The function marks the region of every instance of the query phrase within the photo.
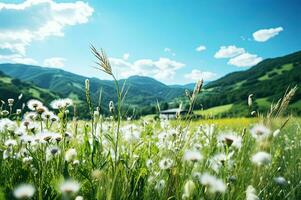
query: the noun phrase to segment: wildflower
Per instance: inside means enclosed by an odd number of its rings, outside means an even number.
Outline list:
[[[30,156],[26,156],[28,157],[24,157],[22,160],[22,162],[28,164],[32,162],[33,158]]]
[[[52,159],[52,158],[60,153],[60,149],[58,147],[54,146],[49,146],[51,147],[47,147],[46,152],[46,160],[48,161]]]
[[[154,162],[150,159],[149,158],[146,162],[147,169],[148,167],[150,169],[152,167],[153,163]]]
[[[163,180],[161,180],[158,182],[157,183],[155,187],[155,189],[159,192],[160,192],[164,189],[165,185],[165,180],[161,179]]]
[[[17,144],[16,140],[11,139],[7,139],[9,140],[6,140],[4,144],[5,144],[5,146],[9,147],[17,145]]]
[[[252,106],[253,98],[252,100],[253,94],[250,94],[248,97],[248,106],[251,107]]]
[[[3,118],[5,119],[0,119],[0,132],[9,131],[9,132],[13,132],[17,129],[17,125],[16,122],[9,120],[11,119]]]
[[[287,183],[286,179],[283,177],[275,177],[274,180],[275,183],[281,186],[284,185],[288,184]]]
[[[98,169],[96,169],[92,171],[91,176],[93,180],[100,180],[102,175],[102,172]]]
[[[252,135],[255,139],[260,140],[266,138],[270,135],[271,132],[270,129],[269,129],[265,126],[261,124],[256,124],[250,131]]]
[[[84,200],[83,196],[76,196],[75,200]]]
[[[242,139],[241,137],[231,133],[226,133],[228,134],[223,134],[219,135],[218,140],[224,144],[225,145],[229,147],[232,146],[238,148],[240,148],[241,147]]]
[[[273,132],[273,137],[277,137],[280,133],[280,129],[278,129]]]
[[[166,170],[172,167],[173,163],[173,160],[172,160],[168,158],[164,158],[166,159],[162,159],[159,163],[159,167],[163,170]]]
[[[124,140],[130,143],[133,143],[139,141],[140,137],[140,132],[135,130],[125,130],[124,133]]]
[[[22,111],[21,109],[17,109],[16,112],[17,115],[19,115],[23,112]]]
[[[27,112],[27,114],[26,112],[24,116],[25,120],[32,121],[36,120],[38,116],[37,113],[33,112]]]
[[[73,105],[73,101],[71,99],[67,98],[63,99],[58,99],[51,102],[50,104],[53,109],[64,109],[68,107]]]
[[[43,105],[40,101],[35,99],[32,99],[27,102],[27,106],[30,110],[34,111],[39,107],[43,106]]]
[[[202,160],[203,156],[197,151],[186,151],[183,158],[185,161],[197,162],[201,160]]]
[[[15,189],[13,193],[15,197],[15,198],[20,199],[29,199],[33,196],[35,192],[35,187],[30,184],[23,184],[21,185],[20,185],[16,188]]]
[[[18,97],[18,100],[21,100],[23,96],[22,92]]]
[[[219,193],[223,193],[225,192],[227,187],[226,186],[224,182],[220,179],[216,178],[216,177],[211,175],[207,173],[206,173],[202,175],[200,179],[201,184],[202,184],[208,187],[210,192],[214,193],[219,192]]]
[[[234,162],[229,159],[232,157],[232,156],[234,152],[232,152],[227,155],[223,153],[220,153],[215,155],[209,160],[210,164],[210,167],[216,172],[218,172],[221,167],[227,165],[229,167],[231,167],[233,163]]]
[[[4,109],[1,113],[2,116],[6,116],[9,115],[9,111],[5,110]]]
[[[80,188],[80,184],[77,182],[73,180],[67,180],[60,185],[60,189],[62,193],[71,194],[77,193],[78,192]]]
[[[251,185],[250,184],[247,188],[246,193],[246,200],[259,200],[259,198],[256,193],[256,189]]]
[[[189,198],[194,194],[196,187],[195,183],[191,180],[189,180],[185,183],[184,188],[184,192],[183,197],[185,198]]]
[[[115,109],[113,101],[110,101],[109,104],[109,110],[112,114],[113,113]]]
[[[259,166],[264,165],[266,165],[270,163],[271,161],[271,155],[269,153],[263,152],[260,152],[256,153],[256,154],[252,156],[252,162],[257,165]]]
[[[9,97],[8,102],[9,106],[11,107],[13,105],[14,101],[14,99],[10,98]]]
[[[70,148],[72,149],[67,150],[65,154],[65,159],[67,162],[71,162],[72,161],[77,157],[77,153],[75,149],[74,148]]]
[[[31,144],[35,142],[35,137],[31,135],[22,135],[20,138],[20,139],[22,142]]]

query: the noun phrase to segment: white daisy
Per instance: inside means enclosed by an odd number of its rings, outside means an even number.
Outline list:
[[[41,101],[34,99],[32,99],[27,102],[27,106],[30,110],[34,111],[39,107],[43,106],[42,102],[39,102]]]

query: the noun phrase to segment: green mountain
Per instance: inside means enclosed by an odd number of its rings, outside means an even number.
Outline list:
[[[31,82],[41,87],[57,93],[65,97],[69,97],[79,102],[79,106],[83,106],[84,104],[80,102],[85,102],[85,83],[86,77],[75,74],[59,69],[50,68],[19,64],[0,64],[0,70],[9,75],[24,81]],[[125,90],[127,93],[125,100],[125,104],[129,106],[138,108],[147,107],[152,104],[152,105],[156,104],[157,100],[160,102],[168,102],[177,97],[184,95],[184,88],[174,88],[166,85],[152,78],[139,76],[133,76],[119,81],[120,88],[125,81]],[[92,100],[96,106],[99,102],[100,90],[101,92],[101,103],[103,107],[105,111],[110,100],[116,101],[117,99],[114,82],[109,80],[100,80],[96,78],[89,78],[90,82],[90,88]]]
[[[249,94],[254,94],[255,99],[254,108],[262,112],[266,112],[272,102],[276,102],[280,98],[281,98],[289,86],[301,85],[301,51],[281,57],[268,59],[261,62],[248,70],[231,73],[215,81],[210,82],[205,85],[203,91],[199,97],[196,104],[196,109],[206,109],[211,108],[207,113],[212,111],[220,113],[223,116],[249,116],[249,110],[247,104],[247,99]],[[78,110],[82,110],[86,109],[85,96],[85,81],[87,77],[78,75],[59,69],[19,64],[0,64],[0,70],[12,77],[25,81],[26,83],[22,82],[23,86],[13,85],[6,81],[6,84],[1,84],[2,90],[12,87],[16,87],[16,89],[6,89],[7,91],[0,94],[8,94],[13,91],[17,93],[22,90],[32,91],[32,88],[44,88],[42,89],[34,89],[40,92],[33,92],[37,97],[41,96],[41,99],[45,99],[43,95],[49,94],[53,91],[63,97],[69,97],[78,102]],[[189,89],[193,90],[194,84],[168,86],[152,78],[139,76],[132,76],[127,79],[119,80],[120,87],[125,82],[127,94],[125,102],[125,108],[126,112],[131,113],[135,111],[139,115],[154,113],[156,109],[156,105],[157,99],[165,109],[169,106],[165,102],[169,102],[171,106],[176,107],[181,101],[187,104],[187,100],[184,94],[185,89]],[[100,80],[96,78],[89,78],[90,82],[90,89],[93,103],[97,106],[101,90],[101,101],[102,109],[106,111],[110,100],[117,101],[114,82],[109,80]],[[300,88],[292,100],[290,108],[293,112],[301,115],[301,92]],[[87,113],[80,112],[80,116],[87,116]]]
[[[49,91],[49,90],[41,88],[31,83],[21,81],[18,79],[14,79],[0,71],[0,99],[4,101],[5,101],[10,98],[17,100],[20,94],[22,94],[22,102],[25,102],[33,98],[38,99],[48,104],[54,99],[59,97],[58,94]],[[21,108],[21,105],[17,105],[20,106]]]
[[[249,109],[246,109],[247,99],[249,94],[253,94],[256,100],[255,105],[261,111],[266,111],[271,103],[276,101],[281,98],[289,86],[294,86],[296,85],[301,86],[301,51],[284,56],[265,60],[248,70],[231,73],[215,81],[210,82],[204,87],[204,91],[198,101],[197,107],[200,109],[202,104],[204,109],[222,105],[235,104],[226,112],[235,115],[240,114],[243,115],[247,115]],[[291,102],[291,110],[298,114],[301,114],[301,90],[299,89]]]

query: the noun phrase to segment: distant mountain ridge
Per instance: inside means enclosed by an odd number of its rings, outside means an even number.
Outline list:
[[[228,112],[238,113],[245,108],[247,98],[249,94],[253,94],[258,101],[253,102],[259,106],[264,102],[266,107],[280,98],[289,86],[300,85],[301,81],[301,51],[299,51],[288,55],[264,60],[255,66],[244,71],[234,72],[227,75],[217,80],[206,83],[196,105],[196,109],[204,109],[222,105],[226,105],[231,104],[236,105]],[[77,101],[79,106],[86,106],[85,99],[85,81],[87,77],[75,74],[59,69],[19,64],[0,64],[0,70],[12,77],[25,81],[31,82],[39,87],[58,94],[64,97],[69,97]],[[184,95],[186,89],[193,90],[195,84],[179,85],[167,85],[149,77],[137,76],[133,76],[126,79],[118,80],[121,86],[125,81],[127,94],[125,104],[133,108],[146,108],[148,113],[153,113],[156,102],[171,102],[175,107],[181,102],[187,105],[187,99]],[[100,91],[102,91],[101,96],[101,106],[106,109],[110,100],[117,101],[114,82],[110,80],[102,80],[95,78],[89,78],[90,82],[90,90],[94,104],[97,105],[99,101]],[[301,93],[299,88],[292,102],[298,112],[299,107],[301,115]]]
[[[94,104],[98,104],[100,93],[102,98],[101,102],[103,106],[107,106],[110,100],[116,101],[117,99],[114,82],[110,80],[102,80],[95,78],[89,78],[59,69],[19,64],[0,64],[0,70],[13,77],[21,80],[31,82],[38,86],[55,92],[65,97],[69,97],[79,102],[84,102],[86,98],[85,93],[85,80],[90,79],[90,91]],[[164,84],[150,77],[134,76],[125,79],[118,80],[121,87],[125,81],[126,83],[126,90],[127,92],[125,100],[125,104],[136,107],[147,106],[155,104],[157,101],[162,102],[167,102],[179,96],[184,95],[184,88],[174,88]]]
[[[25,102],[30,99],[34,98],[42,101],[46,104],[48,104],[53,100],[56,98],[59,98],[59,95],[46,89],[41,88],[33,84],[15,79],[7,75],[0,71],[0,99],[6,102],[8,98],[13,98],[15,101],[15,103],[19,103],[18,108],[21,108],[20,102],[16,102],[22,93],[22,102]]]

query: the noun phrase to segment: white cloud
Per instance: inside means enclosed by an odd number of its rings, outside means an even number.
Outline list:
[[[259,42],[264,42],[279,34],[279,33],[284,30],[283,29],[282,27],[276,27],[278,28],[262,29],[257,31],[253,33],[253,36],[254,40],[258,41]]]
[[[52,0],[27,0],[22,3],[16,4],[4,3],[0,3],[0,49],[7,49],[14,53],[25,55],[26,51],[26,47],[30,45],[33,40],[42,40],[50,36],[64,36],[63,29],[67,26],[73,26],[79,24],[87,23],[94,10],[87,3],[80,1],[73,3],[58,3]],[[14,19],[10,20],[7,19]]]
[[[244,48],[239,48],[234,45],[229,45],[231,46],[221,46],[219,50],[219,51],[216,52],[214,56],[216,58],[229,58],[245,53],[245,52]]]
[[[18,63],[32,65],[37,65],[38,63],[37,61],[31,58],[25,57],[23,55],[17,54],[11,54],[9,55],[0,55],[0,62],[3,63],[7,62],[12,63]]]
[[[176,56],[176,53],[171,49],[167,47],[165,49],[164,47],[164,52],[166,52],[173,56]]]
[[[230,59],[228,62],[228,64],[233,65],[239,67],[248,67],[253,66],[257,64],[263,60],[262,57],[260,57],[254,54],[246,53],[244,53],[240,55]]]
[[[53,58],[48,58],[44,60],[43,64],[48,67],[62,68],[66,65],[63,63],[67,60],[65,58],[57,57],[51,57]]]
[[[185,66],[183,63],[169,59],[170,58],[159,58],[158,60],[146,59],[140,59],[133,62],[129,62],[123,59],[117,58],[109,58],[110,61],[112,66],[120,76],[119,78],[126,78],[133,75],[137,75],[154,77],[154,78],[165,81],[172,80],[177,70]]]
[[[200,52],[206,50],[206,46],[202,45],[201,45],[197,47],[196,50],[196,51]]]
[[[167,47],[165,49],[164,47],[164,52],[171,52],[171,49]]]
[[[124,60],[128,60],[128,59],[130,55],[129,53],[125,53],[124,55],[123,53],[123,58]]]
[[[184,75],[185,78],[191,80],[199,80],[203,79],[205,81],[211,80],[217,76],[218,75],[212,72],[206,71],[204,71],[204,72],[197,69],[193,69],[190,73]]]

